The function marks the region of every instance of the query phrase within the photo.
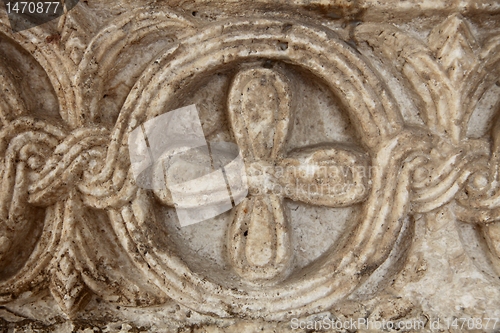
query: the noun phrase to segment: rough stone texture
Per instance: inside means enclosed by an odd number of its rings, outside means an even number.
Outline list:
[[[379,331],[379,323],[411,323],[398,331],[447,332],[500,330],[500,117],[500,3],[496,1],[293,0],[225,1],[87,1],[82,1],[58,20],[14,34],[4,10],[0,10],[0,300],[0,326],[4,332],[314,332],[313,322],[370,320],[372,327],[342,326],[338,331]],[[169,192],[140,189],[132,176],[127,137],[139,125],[170,110],[196,103],[206,140],[238,144],[247,167],[249,194],[236,208],[205,222],[183,227],[179,225]]]

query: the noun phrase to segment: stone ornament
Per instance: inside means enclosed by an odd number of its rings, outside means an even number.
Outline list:
[[[499,34],[477,37],[470,21],[457,13],[443,18],[423,41],[392,24],[366,22],[348,26],[350,39],[343,30],[282,14],[227,18],[208,23],[159,4],[124,12],[96,29],[79,6],[67,18],[58,43],[47,42],[47,27],[41,26],[13,34],[4,16],[0,20],[0,175],[2,187],[0,194],[0,302],[7,305],[28,292],[35,295],[48,289],[67,318],[78,318],[93,296],[113,304],[134,307],[161,306],[172,301],[207,317],[277,320],[312,315],[333,309],[382,271],[383,279],[392,279],[402,267],[399,261],[389,259],[396,253],[403,261],[412,243],[414,221],[449,209],[457,220],[475,225],[486,241],[483,251],[496,275],[500,274],[500,193],[498,169],[498,117],[492,116],[491,134],[470,135],[474,130],[474,111],[498,82],[500,55]],[[200,117],[207,140],[234,142],[241,151],[248,179],[248,195],[227,216],[222,259],[226,269],[215,274],[174,247],[166,223],[175,224],[175,217],[166,218],[158,212],[175,206],[167,189],[144,189],[136,183],[129,154],[129,135],[143,124],[181,106],[219,72],[230,77],[220,107],[212,114],[200,109]],[[355,133],[353,142],[332,141],[289,148],[297,122],[308,110],[301,110],[299,73],[307,73],[307,78],[325,85],[345,111]],[[303,268],[297,266],[288,201],[329,208],[354,207],[358,212],[335,244]],[[385,77],[394,76],[419,113],[411,122],[396,93]],[[335,168],[349,172],[334,174],[321,172]],[[85,27],[94,32],[80,35],[83,30],[69,27]],[[29,72],[34,84],[25,84]]]

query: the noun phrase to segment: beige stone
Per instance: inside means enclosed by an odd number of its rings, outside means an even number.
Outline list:
[[[345,331],[492,332],[500,330],[500,121],[500,3],[496,1],[293,0],[281,1],[87,1],[81,1],[57,20],[26,30],[13,33],[5,9],[0,5],[0,328],[10,332],[280,332]],[[142,186],[131,168],[131,149],[142,142],[130,133],[140,128],[145,134],[165,112],[195,104],[208,148],[171,162],[167,157],[150,170],[166,187]],[[179,210],[211,204],[230,205],[202,222],[185,225],[179,222]],[[239,154],[220,153],[216,160],[217,143],[231,143],[239,148]],[[240,155],[246,170],[240,180],[237,160]],[[218,172],[200,181],[210,167]],[[179,143],[177,153],[188,150]]]

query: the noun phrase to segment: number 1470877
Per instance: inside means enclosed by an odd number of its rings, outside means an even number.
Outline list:
[[[58,2],[7,2],[6,7],[8,14],[14,13],[19,14],[17,13],[26,14],[28,13],[33,14],[55,14],[57,10],[60,3]]]

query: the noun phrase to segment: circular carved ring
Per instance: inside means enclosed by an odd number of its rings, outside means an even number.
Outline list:
[[[408,185],[415,156],[412,152],[423,151],[427,147],[425,135],[404,128],[401,116],[390,95],[373,70],[363,61],[362,57],[330,31],[317,27],[290,23],[285,20],[256,19],[244,21],[231,21],[210,26],[173,46],[149,66],[130,94],[121,112],[113,135],[126,147],[129,133],[142,123],[172,109],[179,96],[175,95],[202,75],[239,63],[259,59],[270,59],[299,66],[326,82],[347,108],[352,121],[371,157],[375,171],[372,177],[372,188],[356,227],[343,241],[336,251],[328,253],[306,272],[262,289],[240,290],[227,288],[189,269],[182,259],[155,241],[156,232],[161,226],[151,216],[152,198],[141,190],[133,203],[111,215],[115,230],[121,235],[124,246],[151,281],[155,282],[169,297],[199,312],[225,317],[235,315],[273,319],[285,316],[299,316],[324,310],[348,295],[387,258],[397,238],[408,209],[409,200]],[[400,172],[403,163],[410,163]]]

